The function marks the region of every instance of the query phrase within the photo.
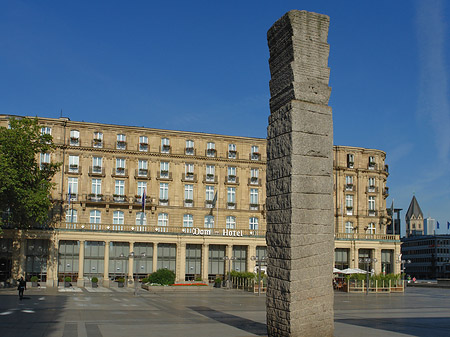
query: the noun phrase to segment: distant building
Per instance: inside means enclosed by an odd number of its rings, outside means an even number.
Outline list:
[[[419,236],[414,236],[402,238],[402,244],[401,248],[402,252],[402,260],[404,262],[405,273],[420,279],[427,279],[446,278],[450,277],[450,235],[433,235]]]
[[[386,234],[391,234],[400,235],[401,227],[401,217],[400,212],[401,214],[402,209],[396,208],[394,208],[394,215],[392,220],[388,224],[386,228]],[[392,209],[387,209],[387,211],[388,215],[392,217]]]
[[[417,235],[424,235],[424,219],[423,214],[417,200],[415,196],[413,196],[407,212],[405,217],[406,223],[406,237]]]
[[[432,235],[436,234],[436,220],[430,217],[429,217],[424,220],[424,234],[427,235]]]

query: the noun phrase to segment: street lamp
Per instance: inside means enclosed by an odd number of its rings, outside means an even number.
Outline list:
[[[137,296],[138,294],[138,282],[139,284],[138,277],[138,260],[141,259],[146,258],[146,253],[144,252],[140,253],[142,254],[137,254],[133,252],[129,252],[131,253],[127,256],[133,258],[136,263],[136,267],[134,271],[135,273],[135,282],[134,286],[135,290],[134,291],[134,295]],[[121,257],[125,257],[125,256],[122,252],[120,256]]]
[[[411,260],[409,259],[405,260],[401,259],[401,255],[399,256],[400,260],[399,258],[399,263],[401,263],[401,269],[403,284],[404,289],[405,287],[405,264],[410,264],[411,262]]]
[[[359,262],[365,264],[366,268],[366,294],[370,293],[369,292],[369,279],[370,265],[377,262],[377,259],[375,258],[366,257],[364,258],[359,258]]]
[[[256,262],[256,266],[258,267],[258,296],[260,296],[261,282],[261,268],[262,262],[266,261],[266,257],[264,255],[263,257],[251,256],[251,260]]]
[[[235,257],[231,257],[225,256],[224,255],[223,260],[225,260],[225,265],[227,260],[228,262],[229,260],[229,270],[227,280],[227,288],[230,289],[231,270],[231,262],[237,258]],[[226,264],[225,267],[226,269]]]

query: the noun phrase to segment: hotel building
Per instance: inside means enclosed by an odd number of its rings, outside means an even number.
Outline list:
[[[39,118],[42,132],[51,134],[57,150],[51,154],[41,154],[39,160],[42,165],[51,161],[62,162],[61,170],[54,177],[55,188],[52,193],[55,221],[52,225],[26,230],[4,227],[0,239],[0,281],[12,280],[23,274],[28,279],[35,274],[52,287],[68,275],[81,286],[94,275],[102,280],[104,286],[108,286],[119,277],[126,277],[132,285],[134,278],[141,278],[161,268],[174,270],[178,282],[197,279],[211,280],[231,270],[242,271],[255,271],[255,260],[266,256],[265,234],[266,230],[265,208],[266,140],[264,139],[71,121],[66,118],[55,119]],[[337,268],[360,267],[359,258],[371,257],[377,261],[371,267],[377,272],[399,272],[400,268],[396,261],[400,251],[399,235],[386,234],[389,221],[386,210],[387,187],[386,180],[388,175],[384,151],[352,147],[334,146],[335,235],[335,264]],[[0,126],[7,127],[10,116],[0,114]]]

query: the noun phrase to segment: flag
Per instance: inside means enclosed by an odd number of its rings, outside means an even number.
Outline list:
[[[450,222],[447,222],[447,229],[450,229]]]
[[[146,192],[145,188],[144,188],[142,196],[142,210],[144,213],[145,209],[146,196]]]
[[[391,224],[392,232],[395,236],[396,233],[395,232],[395,226],[394,222],[395,224],[394,217],[394,200],[392,200],[391,209]]]
[[[217,192],[216,192],[212,201],[212,207],[213,209],[216,205],[217,199]]]
[[[437,229],[439,229],[440,225],[438,221],[437,222]]]
[[[68,196],[68,204],[70,208],[71,198],[71,185],[69,185]]]

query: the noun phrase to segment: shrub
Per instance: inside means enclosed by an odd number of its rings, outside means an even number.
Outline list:
[[[202,281],[202,278],[200,277],[196,277],[195,280],[197,282]]]
[[[143,285],[144,284],[149,282],[148,278],[143,278],[142,281]]]
[[[222,281],[222,279],[220,278],[216,278],[214,282],[216,284],[220,284]]]
[[[72,281],[71,277],[67,276],[67,278],[66,276],[64,280],[66,281],[64,282],[71,282]]]
[[[122,278],[118,278],[117,281],[117,282],[122,283],[126,282],[125,281],[125,279],[121,277]]]
[[[91,283],[98,283],[98,278],[96,277],[92,277],[91,281],[93,282]]]
[[[38,277],[36,276],[32,276],[30,280],[32,282],[38,282]]]
[[[148,280],[151,283],[155,283],[163,285],[169,285],[174,283],[175,281],[175,274],[173,271],[166,269],[160,269],[155,272],[149,275]]]

